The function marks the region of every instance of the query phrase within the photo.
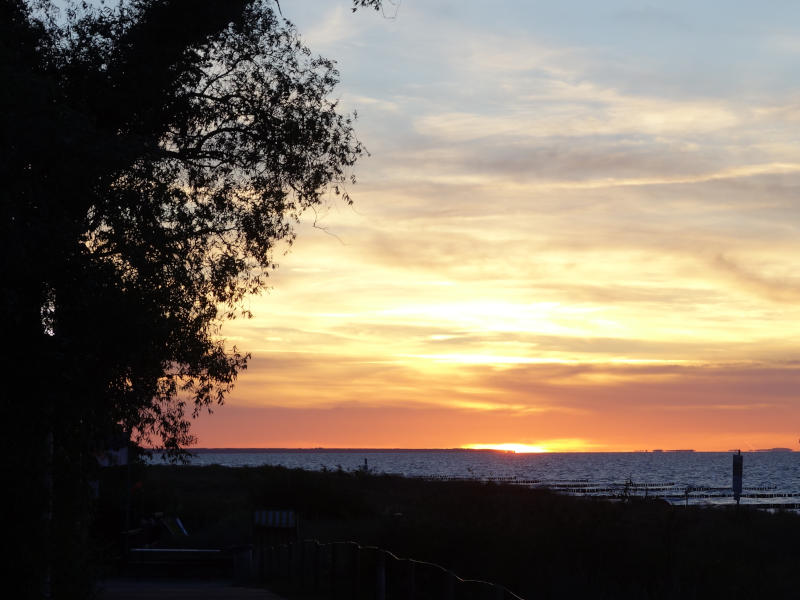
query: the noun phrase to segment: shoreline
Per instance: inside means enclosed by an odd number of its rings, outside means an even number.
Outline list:
[[[463,448],[334,448],[326,447],[292,448],[226,447],[215,448],[211,447],[198,447],[196,448],[186,448],[187,452],[203,454],[210,453],[318,453],[449,453],[457,452],[472,453],[512,454],[529,455],[588,454],[597,455],[624,454],[732,454],[737,450],[654,449],[650,450],[612,451],[574,451],[544,452],[517,452],[509,450]],[[764,453],[797,453],[798,451],[788,448],[741,450],[741,454]],[[158,452],[159,448],[148,448],[147,451]]]

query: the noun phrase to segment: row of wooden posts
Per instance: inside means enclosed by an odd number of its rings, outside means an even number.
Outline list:
[[[402,559],[387,551],[376,547],[362,546],[353,542],[320,543],[314,539],[276,545],[254,544],[252,562],[253,574],[257,580],[280,590],[285,589],[311,597],[356,600],[520,600],[518,596],[500,585],[482,581],[461,579],[451,571],[435,564],[409,559]]]

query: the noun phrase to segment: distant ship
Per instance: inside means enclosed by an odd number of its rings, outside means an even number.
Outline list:
[[[692,453],[696,451],[693,449],[669,449],[671,450],[666,450],[666,452],[677,453]]]
[[[754,451],[756,452],[792,452],[794,451],[790,448],[778,447],[774,448],[766,449],[758,449]]]

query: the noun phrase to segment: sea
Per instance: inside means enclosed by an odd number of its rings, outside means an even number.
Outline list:
[[[336,470],[390,474],[433,479],[471,479],[488,482],[501,482],[534,487],[547,487],[566,494],[615,497],[641,496],[660,497],[674,504],[731,504],[735,502],[732,487],[732,452],[661,451],[617,453],[512,453],[487,450],[319,449],[193,449],[189,464],[240,467],[272,465],[309,470]],[[782,508],[800,511],[800,452],[784,451],[743,452],[742,503],[771,509]]]

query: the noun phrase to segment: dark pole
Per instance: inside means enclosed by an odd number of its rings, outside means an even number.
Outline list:
[[[130,533],[132,524],[131,519],[132,508],[131,503],[131,453],[130,432],[124,432],[125,441],[125,496],[124,500],[125,504],[123,522],[124,527],[123,540],[123,563],[127,564],[130,547]]]
[[[734,499],[739,506],[742,489],[743,465],[743,457],[740,450],[737,450],[737,453],[732,456],[732,484]]]

